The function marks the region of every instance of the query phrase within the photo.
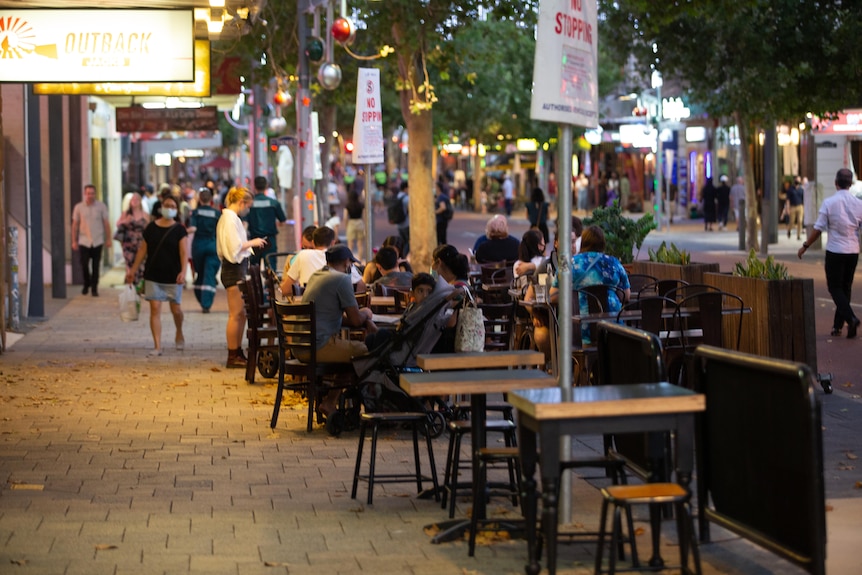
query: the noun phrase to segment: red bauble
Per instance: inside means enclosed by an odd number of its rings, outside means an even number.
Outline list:
[[[331,28],[331,33],[333,37],[339,44],[346,45],[351,45],[355,37],[356,30],[354,25],[351,20],[340,16],[333,24]]]

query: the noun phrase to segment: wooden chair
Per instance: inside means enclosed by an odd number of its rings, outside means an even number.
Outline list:
[[[484,317],[485,331],[485,351],[500,351],[512,349],[512,333],[514,322],[513,311],[513,307],[511,303],[492,304],[490,303],[482,303],[478,305],[482,312]]]
[[[505,261],[500,261],[496,262],[488,262],[479,265],[481,284],[490,284],[497,283],[493,277],[496,272],[502,269],[510,268],[514,265],[514,261],[509,264]]]
[[[332,387],[323,384],[325,380],[331,381],[337,379],[347,384],[351,383],[355,377],[352,363],[323,363],[317,361],[316,322],[314,303],[285,303],[273,299],[272,303],[278,335],[279,367],[278,387],[270,426],[274,429],[277,423],[284,388],[305,390],[308,400],[307,432],[312,432],[314,414],[324,391],[328,391]],[[286,383],[287,375],[294,379],[291,384]]]
[[[277,330],[271,315],[271,307],[264,302],[265,298],[259,265],[250,265],[249,270],[249,276],[237,284],[243,296],[247,325],[246,334],[248,342],[248,359],[245,378],[248,383],[253,384],[255,379],[255,372],[258,368],[264,377],[270,378],[276,375],[278,366],[275,358],[278,349],[277,342]]]
[[[410,292],[401,290],[394,290],[395,308],[395,313],[402,314],[405,312],[410,302]]]

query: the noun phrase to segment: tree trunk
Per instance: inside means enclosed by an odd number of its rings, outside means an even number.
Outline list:
[[[739,131],[745,186],[745,207],[746,245],[747,251],[754,250],[759,252],[759,247],[757,230],[758,226],[757,199],[756,189],[754,181],[754,173],[751,149],[752,142],[751,138],[756,137],[756,130],[753,130],[747,121],[743,120],[740,113],[736,113],[736,120]]]
[[[429,270],[432,262],[432,254],[437,245],[436,234],[436,221],[434,213],[434,190],[432,173],[433,149],[432,129],[433,119],[429,110],[414,114],[407,110],[404,115],[409,135],[409,152],[408,157],[409,193],[410,249],[412,266],[417,272]]]

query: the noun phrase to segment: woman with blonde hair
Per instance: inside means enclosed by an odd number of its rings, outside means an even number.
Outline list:
[[[141,196],[137,191],[126,194],[123,200],[123,213],[117,221],[114,239],[121,243],[127,273],[131,268],[143,239],[143,233],[150,221],[149,215],[144,211]],[[133,281],[137,285],[143,277],[143,267],[139,267]]]
[[[226,336],[228,349],[227,368],[246,368],[247,360],[242,350],[242,340],[245,327],[246,317],[242,296],[237,285],[239,281],[247,277],[248,259],[254,248],[262,249],[267,243],[265,238],[256,238],[249,240],[241,218],[248,214],[253,200],[251,193],[244,187],[234,187],[229,190],[225,199],[226,205],[218,222],[216,232],[217,252],[221,262],[221,280],[226,289],[228,302],[228,320],[226,328]]]

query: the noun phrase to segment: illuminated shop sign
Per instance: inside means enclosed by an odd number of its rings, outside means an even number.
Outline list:
[[[74,95],[117,96],[161,96],[203,98],[211,96],[210,59],[210,45],[208,40],[194,40],[195,66],[195,82],[114,82],[92,83],[37,83],[33,84],[34,93],[44,95],[59,94]]]
[[[193,10],[51,10],[9,9],[0,11],[0,82],[32,83],[39,82],[195,82]]]

